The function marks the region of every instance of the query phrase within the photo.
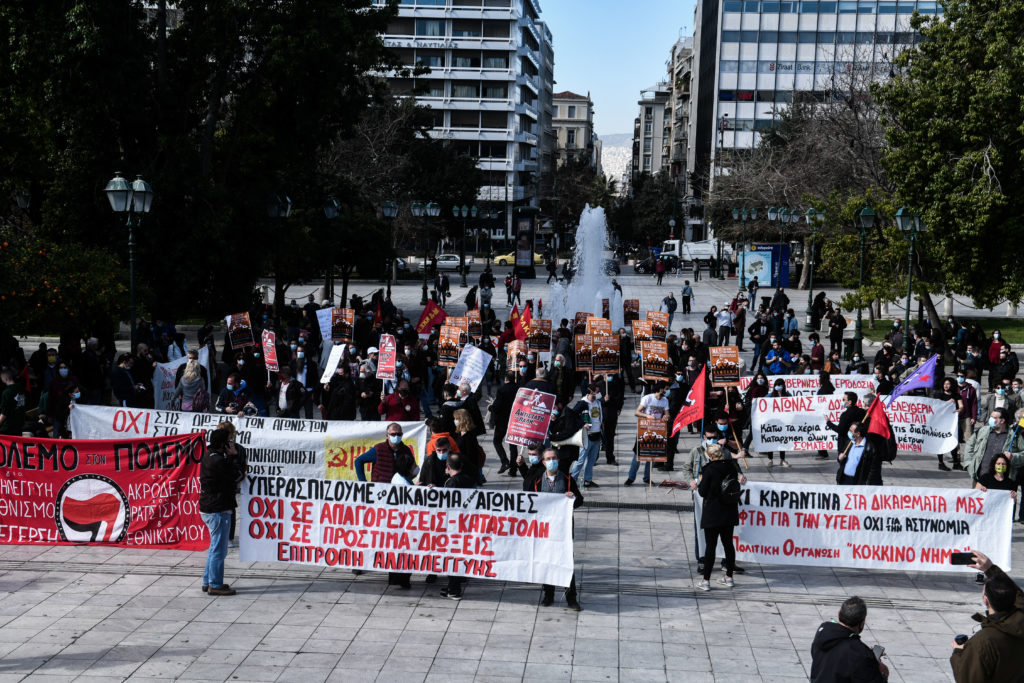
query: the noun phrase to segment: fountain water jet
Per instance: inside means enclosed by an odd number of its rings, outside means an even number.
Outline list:
[[[592,208],[588,205],[583,211],[575,238],[574,261],[576,271],[570,284],[558,283],[552,285],[545,305],[545,312],[556,328],[563,317],[569,319],[571,326],[576,312],[589,312],[598,317],[602,317],[602,299],[609,298],[609,311],[613,327],[616,331],[623,326],[622,296],[614,290],[611,281],[605,270],[605,252],[608,248],[608,234],[604,209],[600,207]]]

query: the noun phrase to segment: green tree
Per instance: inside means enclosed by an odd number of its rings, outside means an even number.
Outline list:
[[[970,296],[980,305],[990,306],[1005,298],[1016,302],[1024,295],[1024,266],[1015,249],[1024,233],[1024,199],[1018,190],[1024,183],[1024,128],[1021,105],[1024,100],[1024,44],[1020,39],[1020,28],[1024,23],[1024,1],[952,0],[943,3],[943,18],[913,17],[912,26],[922,34],[923,41],[896,57],[893,77],[874,88],[886,116],[886,134],[889,145],[884,164],[896,182],[898,200],[920,213],[929,230],[922,245],[950,290]]]

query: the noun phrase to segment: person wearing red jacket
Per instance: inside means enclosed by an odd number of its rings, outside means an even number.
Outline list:
[[[399,382],[398,391],[384,397],[381,402],[378,411],[385,421],[420,421],[420,404],[419,399],[411,395],[408,382],[404,379]]]

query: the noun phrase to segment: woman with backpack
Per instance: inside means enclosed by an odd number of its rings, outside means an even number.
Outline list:
[[[736,461],[723,459],[723,448],[717,444],[706,446],[706,454],[709,460],[702,470],[698,491],[703,500],[701,516],[701,528],[704,533],[705,543],[704,572],[698,588],[703,591],[710,591],[710,578],[714,565],[718,541],[721,540],[725,556],[725,576],[718,582],[730,588],[734,586],[735,550],[733,542],[733,530],[739,524],[738,512],[742,478]]]

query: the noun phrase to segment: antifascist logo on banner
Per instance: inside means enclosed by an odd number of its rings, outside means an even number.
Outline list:
[[[83,474],[69,479],[58,492],[55,508],[55,520],[61,540],[68,542],[90,542],[119,543],[124,540],[131,521],[131,511],[127,495],[113,480],[99,474]]]

